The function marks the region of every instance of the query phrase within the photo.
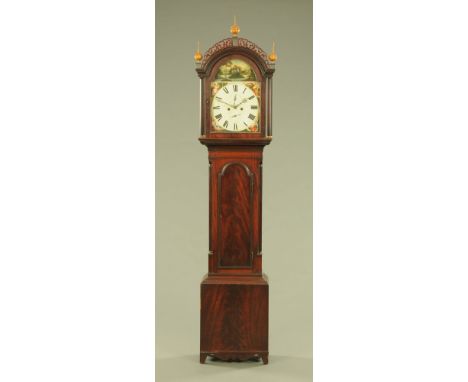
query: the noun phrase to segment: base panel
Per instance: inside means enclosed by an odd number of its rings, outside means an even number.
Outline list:
[[[206,276],[201,285],[201,325],[200,362],[204,363],[208,355],[224,361],[239,361],[262,358],[264,364],[268,364],[268,282],[265,275],[258,276]]]

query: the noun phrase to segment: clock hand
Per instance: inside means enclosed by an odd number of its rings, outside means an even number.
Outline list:
[[[224,103],[226,105],[230,107],[235,108],[235,106],[227,103],[221,100],[218,100],[218,102]]]
[[[239,104],[233,106],[236,110],[237,108],[237,107],[248,101],[247,97],[246,99],[245,97]]]

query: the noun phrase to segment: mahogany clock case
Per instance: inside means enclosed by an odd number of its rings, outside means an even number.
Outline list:
[[[201,82],[201,133],[200,142],[208,147],[209,173],[209,239],[208,272],[201,284],[200,343],[200,362],[204,363],[208,355],[224,360],[262,359],[264,364],[268,364],[268,279],[262,272],[262,172],[263,148],[271,142],[271,100],[273,65],[267,62],[257,52],[262,50],[249,41],[250,48],[236,46],[238,38],[232,37],[232,47],[220,42],[222,47],[197,69]],[[259,132],[220,132],[213,129],[211,114],[211,84],[219,68],[229,60],[241,60],[247,63],[255,73],[256,80],[261,82]]]

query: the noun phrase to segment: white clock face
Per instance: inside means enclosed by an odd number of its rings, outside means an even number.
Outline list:
[[[223,130],[229,132],[258,132],[259,111],[260,111],[258,98],[250,87],[246,86],[244,82],[229,82],[220,87],[214,95],[211,107],[211,113],[213,124],[216,130]]]

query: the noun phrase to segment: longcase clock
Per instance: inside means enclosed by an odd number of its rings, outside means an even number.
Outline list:
[[[201,305],[200,362],[204,363],[208,355],[225,361],[256,359],[262,359],[264,364],[268,364],[268,280],[262,269],[262,160],[264,147],[270,143],[272,138],[272,78],[276,56],[274,51],[269,55],[251,41],[238,37],[239,29],[235,22],[231,29],[232,36],[216,43],[203,56],[198,50],[195,56],[197,73],[201,80],[201,131],[200,142],[208,147],[209,171],[209,238],[208,271],[201,283]]]

